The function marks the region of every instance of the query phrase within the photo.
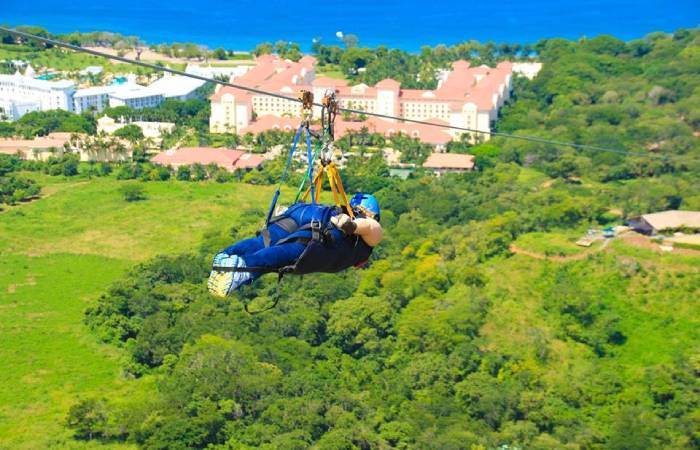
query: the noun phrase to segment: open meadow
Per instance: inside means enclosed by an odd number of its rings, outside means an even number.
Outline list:
[[[95,441],[84,443],[73,440],[64,423],[68,408],[84,395],[130,396],[148,381],[128,382],[121,376],[125,356],[120,349],[100,342],[84,323],[84,310],[115,280],[136,263],[160,254],[187,252],[198,244],[208,230],[229,229],[243,210],[268,204],[271,188],[237,184],[167,182],[144,184],[147,200],[126,203],[118,189],[124,182],[108,179],[70,181],[32,174],[40,179],[46,196],[36,201],[11,208],[0,214],[0,349],[0,448],[27,449],[52,448],[106,448]],[[114,448],[131,448],[124,444],[113,443]]]

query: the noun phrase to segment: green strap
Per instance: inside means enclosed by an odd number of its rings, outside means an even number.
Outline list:
[[[293,204],[297,204],[299,200],[304,191],[307,179],[309,178],[307,173],[302,180],[295,196]],[[318,141],[311,161],[315,161],[322,147],[322,142]],[[309,181],[313,183],[313,180]]]

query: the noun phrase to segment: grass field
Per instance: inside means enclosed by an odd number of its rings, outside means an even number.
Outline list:
[[[89,255],[65,254],[61,253],[43,257],[31,257],[19,255],[3,255],[0,259],[0,334],[2,338],[0,357],[4,368],[0,374],[0,448],[74,448],[76,444],[62,425],[67,410],[81,395],[97,394],[106,387],[120,391],[127,387],[119,379],[121,354],[113,347],[100,344],[83,324],[83,309],[101,293],[106,285],[132,264],[128,261]]]
[[[570,256],[592,250],[601,245],[601,241],[597,241],[589,248],[579,246],[574,243],[584,234],[582,230],[563,230],[565,231],[550,232],[546,233],[540,232],[527,233],[519,236],[514,245],[527,251],[547,256]]]
[[[180,252],[197,244],[206,231],[231,226],[244,210],[251,208],[265,209],[272,192],[271,188],[239,184],[164,182],[143,184],[147,200],[128,203],[124,201],[119,189],[125,183],[110,179],[84,180],[45,185],[48,177],[39,180],[50,195],[46,198],[8,211],[0,217],[0,252],[39,256],[58,252],[101,255],[130,260],[141,260],[161,253]]]
[[[496,280],[504,273],[508,273],[508,283],[491,284],[490,297],[494,299],[494,307],[482,332],[491,345],[508,354],[520,357],[527,356],[527,344],[537,340],[552,342],[551,364],[553,368],[560,364],[585,370],[591,363],[590,350],[570,340],[563,342],[548,313],[542,308],[545,302],[539,282],[541,277],[561,267],[570,267],[587,274],[587,280],[594,286],[604,286],[607,292],[599,292],[607,307],[620,318],[620,329],[626,338],[625,345],[615,348],[611,357],[601,359],[598,363],[615,371],[623,370],[630,379],[642,380],[647,367],[670,363],[700,352],[700,320],[697,314],[697,294],[700,290],[700,257],[674,254],[663,254],[629,245],[620,240],[615,240],[603,251],[580,260],[570,261],[557,261],[537,259],[526,255],[515,255],[509,258],[490,261],[483,269],[490,278]],[[607,277],[618,271],[624,271],[626,267],[637,267],[624,284],[606,284]]]
[[[345,80],[347,78],[340,68],[339,66],[333,65],[326,65],[317,69],[316,76],[320,77],[321,76],[338,79]]]
[[[196,248],[206,231],[230,228],[242,211],[252,207],[266,209],[272,188],[235,184],[168,182],[143,184],[148,199],[127,204],[118,190],[125,183],[111,179],[65,180],[32,174],[44,187],[45,198],[0,212],[0,362],[0,449],[83,448],[130,448],[124,445],[110,444],[103,446],[75,441],[63,424],[68,408],[82,397],[107,392],[116,395],[127,395],[140,387],[140,382],[127,382],[121,378],[122,353],[114,347],[100,343],[83,323],[83,312],[112,282],[138,261],[167,252],[179,253]]]
[[[131,71],[136,71],[136,66],[131,67],[125,65],[113,64],[103,58],[91,55],[84,54],[80,54],[70,51],[54,48],[54,49],[38,51],[24,46],[12,45],[0,45],[0,60],[28,60],[35,70],[40,67],[50,67],[51,69],[63,71],[78,71],[92,65],[102,66],[105,73],[123,73]]]

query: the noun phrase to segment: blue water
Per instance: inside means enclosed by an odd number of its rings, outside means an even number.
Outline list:
[[[700,26],[700,0],[503,0],[499,1],[429,0],[365,0],[288,2],[280,0],[257,1],[179,0],[160,1],[148,0],[122,0],[114,2],[89,0],[0,0],[0,23],[15,25],[29,24],[43,26],[54,32],[111,30],[125,34],[138,35],[150,43],[169,42],[197,42],[213,48],[220,46],[233,49],[246,50],[263,41],[288,40],[298,42],[307,50],[315,37],[320,37],[325,44],[338,43],[336,31],[357,34],[361,45],[373,46],[382,45],[416,51],[423,45],[452,44],[473,39],[484,41],[533,43],[542,38],[553,37],[577,38],[610,33],[624,40],[639,38],[652,31],[671,31],[683,27]]]

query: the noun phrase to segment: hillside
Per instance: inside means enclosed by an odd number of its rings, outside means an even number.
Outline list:
[[[63,448],[102,447],[97,444],[82,444],[72,439],[72,434],[64,425],[68,408],[85,395],[132,395],[140,389],[141,383],[127,382],[121,375],[125,352],[103,344],[83,325],[84,309],[137,262],[162,253],[188,251],[208,230],[226,228],[240,215],[239,207],[247,207],[267,198],[268,190],[242,185],[167,183],[149,185],[146,190],[149,199],[126,207],[118,188],[123,182],[101,179],[77,181],[33,174],[44,186],[45,199],[12,208],[0,214],[0,334],[4,337],[0,355],[6,369],[0,375],[0,448]]]
[[[380,156],[351,158],[342,172],[347,189],[375,192],[381,204],[385,237],[366,269],[283,279],[279,308],[253,317],[243,312],[243,302],[260,307],[272,301],[276,279],[270,275],[225,301],[209,296],[205,282],[213,254],[233,241],[252,235],[260,226],[280,168],[280,159],[241,178],[220,176],[211,168],[171,171],[140,160],[115,166],[79,164],[68,156],[37,164],[0,157],[0,171],[10,205],[0,216],[0,325],[8,343],[0,348],[0,358],[12,369],[1,374],[0,421],[0,447],[211,449],[625,449],[700,449],[700,256],[697,251],[661,253],[632,239],[617,238],[583,251],[571,243],[589,228],[620,224],[635,214],[668,209],[700,209],[698,115],[700,30],[681,30],[626,43],[607,36],[578,42],[551,39],[534,46],[547,68],[533,81],[517,79],[515,95],[498,124],[498,130],[632,150],[635,154],[571,149],[499,138],[479,145],[456,142],[448,150],[475,153],[479,170],[436,177],[419,170],[407,180],[394,179]],[[434,49],[409,60],[411,68],[460,57],[474,49],[455,46],[447,53]],[[386,65],[381,52],[365,49],[376,64],[361,77],[387,76],[406,67]],[[203,124],[200,113],[192,113],[187,121]],[[298,173],[284,194],[293,194]]]

